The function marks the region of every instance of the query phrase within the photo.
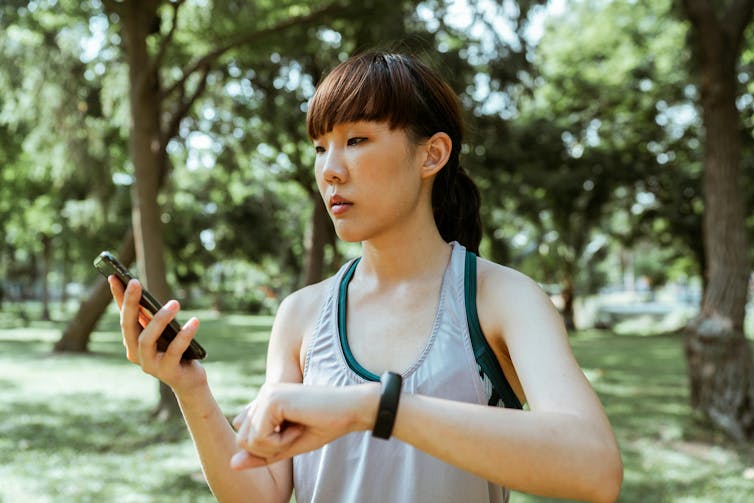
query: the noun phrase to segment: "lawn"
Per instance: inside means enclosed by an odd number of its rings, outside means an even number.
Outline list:
[[[7,314],[0,313],[0,473],[0,502],[192,502],[214,501],[202,479],[196,455],[182,422],[158,423],[148,417],[157,395],[156,383],[124,360],[115,314],[110,312],[93,336],[90,355],[60,355],[49,352],[63,325],[56,323],[19,324]],[[620,502],[746,502],[754,492],[754,447],[738,448],[710,431],[698,418],[694,419],[687,404],[687,387],[681,342],[677,336],[614,334],[604,331],[580,331],[571,336],[575,353],[603,402],[618,436],[625,464],[625,479]],[[230,416],[239,410],[254,394],[261,381],[271,318],[240,315],[218,315],[201,311],[202,327],[200,337],[210,356],[206,364],[212,386],[223,409]],[[528,503],[549,501],[516,493],[510,500]]]

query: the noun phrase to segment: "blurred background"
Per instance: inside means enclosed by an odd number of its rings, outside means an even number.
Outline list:
[[[313,181],[313,149],[305,130],[305,112],[317,82],[334,65],[356,51],[377,47],[414,52],[443,73],[461,97],[468,124],[464,165],[482,190],[484,236],[481,255],[524,272],[540,283],[564,315],[576,354],[614,423],[627,466],[622,501],[745,501],[754,491],[754,365],[752,359],[751,273],[754,183],[754,0],[452,0],[295,1],[291,0],[4,0],[0,6],[0,365],[0,501],[212,501],[169,392],[126,365],[109,291],[91,264],[100,250],[113,250],[162,299],[174,297],[206,323],[199,337],[210,353],[208,364],[218,399],[232,417],[262,383],[270,317],[285,294],[329,275],[360,249],[337,241]],[[541,501],[518,493],[512,501]]]

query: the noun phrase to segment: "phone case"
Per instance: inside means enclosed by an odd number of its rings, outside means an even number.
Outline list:
[[[124,286],[135,277],[113,254],[107,251],[103,251],[94,260],[94,267],[102,274],[106,277],[114,275],[120,279]],[[157,342],[157,349],[164,352],[169,344],[181,329],[181,325],[176,320],[172,320],[166,327]],[[145,289],[142,289],[142,296],[140,300],[140,304],[144,313],[151,318],[155,313],[161,309],[162,305],[152,294]],[[204,359],[206,356],[206,351],[196,340],[192,340],[189,346],[183,354],[181,358],[185,360],[194,359]]]

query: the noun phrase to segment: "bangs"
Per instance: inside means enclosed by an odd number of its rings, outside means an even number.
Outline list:
[[[367,53],[347,60],[336,67],[319,85],[310,103],[307,115],[307,131],[310,139],[316,139],[332,130],[336,125],[347,122],[366,121],[387,122],[391,129],[408,126],[411,119],[419,108],[418,97],[415,91],[415,80],[402,55]]]

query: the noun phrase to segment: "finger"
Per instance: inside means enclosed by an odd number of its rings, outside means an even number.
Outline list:
[[[243,420],[246,416],[245,415],[245,410],[234,417],[231,423],[233,427],[237,432],[240,427],[241,427]]]
[[[288,457],[285,452],[289,445],[293,443],[303,433],[303,426],[290,424],[280,425],[275,426],[264,424],[260,428],[255,427],[253,420],[250,427],[242,428],[242,436],[239,447],[254,455],[265,459],[269,462],[272,459],[280,459]]]
[[[135,363],[138,363],[138,336],[141,331],[141,327],[138,320],[139,312],[138,302],[141,295],[141,288],[138,281],[131,280],[124,290],[121,301],[120,322],[124,345],[126,346],[128,360]],[[113,289],[113,279],[110,284]],[[114,289],[117,293],[117,284]],[[120,282],[116,278],[114,281]]]
[[[126,288],[118,277],[114,275],[110,275],[108,278],[108,284],[109,282],[111,292],[115,300],[119,310],[123,308],[124,299]],[[145,314],[143,309],[140,306],[138,319],[140,328],[146,326],[151,319],[151,316]]]
[[[277,461],[291,457],[298,453],[295,448],[299,447],[297,441],[302,436],[305,431],[305,426],[296,424],[286,424],[282,429],[268,438],[269,449],[264,453],[256,453],[265,455],[267,462],[271,463]]]
[[[122,309],[128,307],[128,309],[136,309],[138,313],[137,319],[138,319],[140,327],[144,327],[151,321],[152,317],[140,303],[142,295],[142,285],[137,279],[131,279],[125,287],[122,301],[119,307]],[[119,278],[112,276],[115,283],[120,282]],[[111,284],[111,292],[112,290],[112,282]]]
[[[140,283],[136,280],[131,280],[125,287],[122,301],[121,310],[122,315],[127,318],[130,319],[138,320],[140,309],[139,303],[142,291]]]
[[[199,326],[199,321],[196,317],[192,317],[186,323],[167,347],[165,353],[165,358],[173,360],[177,363],[181,360],[183,354],[189,346],[195,336]]]
[[[249,429],[251,426],[251,420],[249,416],[244,416],[239,419],[236,428],[236,443],[239,443],[243,441],[242,439],[248,434]]]
[[[237,431],[241,426],[244,420],[252,414],[253,407],[255,402],[251,402],[233,419],[232,424]]]
[[[125,288],[123,284],[118,277],[114,275],[110,275],[107,279],[110,289],[112,295],[117,305],[119,310],[121,309],[123,302]]]
[[[268,463],[266,459],[247,452],[248,451],[241,450],[233,455],[230,461],[230,467],[234,470],[243,470],[252,468],[256,468],[267,465]]]
[[[302,435],[305,430],[304,426],[297,424],[287,424],[282,430],[279,435],[279,444],[283,450],[289,447]]]
[[[262,452],[251,452],[244,450],[240,451],[233,456],[231,460],[231,468],[238,470],[253,468],[265,465],[269,465],[307,451],[321,445],[315,444],[308,447],[297,441],[302,438],[305,431],[305,427],[298,425],[290,425],[285,427],[281,433],[274,434],[275,440],[270,439],[272,445],[267,449]]]
[[[147,325],[141,332],[138,337],[138,347],[141,356],[151,359],[157,354],[157,347],[156,343],[168,324],[173,320],[180,309],[179,303],[175,300],[170,300],[158,311]]]
[[[239,448],[244,449],[247,445],[247,441],[250,433],[251,427],[251,423],[250,416],[242,419],[237,429],[236,436],[236,443]]]

